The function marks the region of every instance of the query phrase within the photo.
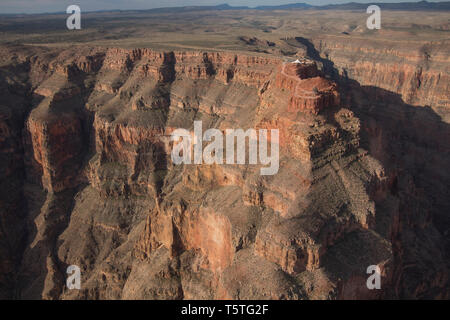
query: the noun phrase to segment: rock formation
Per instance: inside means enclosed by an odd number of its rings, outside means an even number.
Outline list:
[[[294,64],[284,58],[246,53],[186,51],[158,51],[147,49],[81,48],[74,54],[73,50],[5,46],[1,48],[0,79],[0,152],[2,193],[0,197],[0,296],[5,298],[88,299],[323,299],[380,298],[449,298],[448,248],[449,176],[443,169],[448,167],[450,127],[428,108],[410,106],[412,102],[448,108],[448,74],[438,74],[436,70],[414,69],[400,63],[395,67],[360,64],[331,80],[323,60],[311,55]],[[204,128],[280,129],[280,171],[274,176],[260,176],[258,165],[174,165],[171,160],[171,133],[179,127],[192,131],[195,120],[202,120]],[[64,284],[68,265],[79,265],[82,272],[82,290],[70,290]],[[381,267],[382,290],[366,289],[367,269],[371,264]],[[369,88],[347,77],[360,81],[380,88]]]

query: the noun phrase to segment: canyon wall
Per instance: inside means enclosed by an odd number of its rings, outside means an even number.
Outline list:
[[[323,58],[329,61],[328,67],[333,67],[344,77],[358,81],[361,85],[375,87],[399,94],[404,102],[414,106],[450,107],[450,57],[448,53],[449,40],[445,40],[425,42],[412,42],[399,45],[393,41],[380,40],[354,39],[344,42],[342,38],[332,37],[319,37],[311,40],[315,50]]]
[[[292,59],[228,52],[156,51],[148,49],[86,48],[71,50],[3,46],[0,70],[0,88],[4,98],[0,116],[2,177],[0,247],[2,262],[0,269],[1,296],[6,298],[87,299],[272,299],[433,298],[449,298],[448,259],[447,174],[437,169],[448,160],[449,127],[428,108],[414,109],[412,102],[448,108],[444,77],[423,68],[420,81],[437,96],[418,90],[413,96],[404,82],[386,81],[380,76],[362,84],[368,68],[347,70],[347,78],[332,79],[323,66],[325,60],[312,54],[293,65]],[[275,176],[260,176],[260,165],[174,165],[171,160],[171,132],[180,127],[192,132],[196,120],[201,120],[204,128],[280,129],[280,169]],[[78,264],[82,273],[82,290],[69,290],[65,287],[66,267]],[[381,266],[382,290],[366,289],[367,269],[371,264]],[[395,85],[398,92],[408,94],[408,99],[391,92]],[[444,198],[435,200],[429,187]]]

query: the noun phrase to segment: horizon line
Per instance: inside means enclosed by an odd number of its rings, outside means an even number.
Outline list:
[[[384,1],[376,2],[363,2],[351,1],[344,3],[332,3],[320,5],[309,4],[304,2],[297,2],[285,3],[274,5],[260,5],[252,7],[250,6],[233,6],[225,3],[214,5],[202,5],[180,6],[158,7],[146,9],[119,9],[97,10],[92,10],[82,11],[85,13],[96,13],[119,12],[131,12],[135,11],[139,12],[163,10],[190,8],[194,9],[193,12],[197,8],[216,8],[223,7],[231,8],[228,10],[270,10],[270,8],[277,8],[286,6],[303,5],[307,6],[299,9],[303,9],[318,8],[332,6],[343,6],[352,4],[361,5],[369,5],[373,4],[382,5],[401,5],[417,3],[439,4],[440,3],[450,3],[450,1],[433,1],[421,0],[417,1],[411,0],[404,2],[382,2]],[[58,11],[50,12],[29,13],[18,12],[16,13],[0,13],[0,16],[12,16],[23,15],[27,16],[38,15],[52,15],[67,14],[66,11]]]

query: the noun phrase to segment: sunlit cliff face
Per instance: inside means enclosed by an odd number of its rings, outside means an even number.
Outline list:
[[[388,47],[356,37],[347,40],[340,36],[322,35],[311,39],[295,37],[272,41],[241,37],[236,40],[255,50],[156,49],[85,46],[67,49],[56,46],[7,45],[0,47],[0,187],[0,222],[8,227],[0,229],[0,297],[64,299],[255,299],[448,298],[448,187],[449,128],[448,47],[444,42],[434,42],[425,47]],[[78,265],[82,274],[81,290],[69,290],[65,284],[67,267]],[[380,290],[371,290],[365,285],[369,266],[377,266],[382,285]]]

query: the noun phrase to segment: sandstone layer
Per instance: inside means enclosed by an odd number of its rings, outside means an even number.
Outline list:
[[[328,299],[379,298],[449,298],[449,176],[450,126],[432,108],[448,112],[448,73],[424,67],[420,70],[403,63],[384,65],[357,64],[344,72],[324,59],[310,42],[309,54],[296,63],[290,58],[229,52],[177,51],[84,47],[76,51],[22,46],[1,47],[0,80],[0,154],[2,187],[0,213],[0,296],[5,298],[44,299]],[[174,165],[171,160],[171,132],[180,127],[192,132],[194,121],[202,120],[204,128],[280,129],[280,171],[274,176],[260,176],[259,165]],[[68,290],[64,284],[68,265],[79,265],[82,272],[82,290]],[[379,265],[382,277],[382,290],[368,290],[366,269],[369,265]],[[347,63],[336,43],[322,44],[334,52],[339,66]]]

